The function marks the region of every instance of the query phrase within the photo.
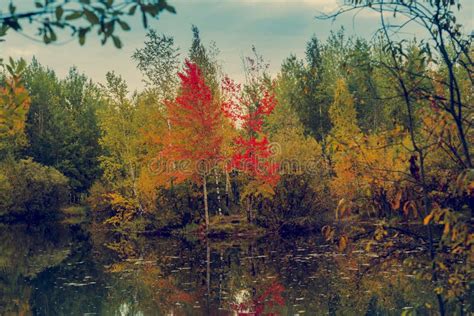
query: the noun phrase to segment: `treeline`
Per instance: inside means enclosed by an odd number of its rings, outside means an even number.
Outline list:
[[[137,50],[132,57],[144,76],[144,92],[130,92],[124,79],[112,72],[107,74],[105,85],[95,84],[73,67],[65,79],[58,79],[54,72],[34,60],[27,67],[22,63],[4,75],[5,89],[15,84],[25,94],[22,106],[17,106],[18,123],[12,123],[18,131],[14,141],[6,138],[2,151],[3,161],[22,161],[24,166],[36,163],[54,168],[67,177],[70,203],[84,201],[88,195],[96,207],[110,208],[110,212],[97,212],[105,221],[120,213],[109,204],[123,198],[131,209],[126,218],[153,216],[152,225],[185,225],[203,219],[202,177],[194,182],[195,175],[184,176],[175,170],[157,173],[155,169],[167,160],[199,159],[227,159],[226,165],[219,163],[206,176],[211,214],[232,214],[246,209],[248,218],[260,219],[262,226],[276,228],[291,222],[317,221],[339,204],[338,213],[347,210],[368,217],[383,217],[404,213],[404,217],[417,216],[414,204],[420,164],[413,141],[425,147],[424,161],[425,185],[445,196],[440,205],[454,201],[458,204],[469,204],[467,190],[449,189],[470,162],[464,155],[456,124],[442,105],[444,67],[422,50],[416,41],[409,42],[400,65],[394,65],[383,38],[372,41],[345,36],[343,29],[331,34],[324,43],[314,36],[307,44],[305,58],[287,57],[275,79],[270,77],[263,57],[253,48],[253,55],[243,59],[246,81],[240,86],[224,75],[218,60],[218,50],[213,43],[206,47],[201,40],[198,29],[193,27],[193,44],[185,55],[174,44],[173,38],[150,31],[144,48]],[[214,132],[219,138],[213,155],[195,154],[213,136],[203,133],[193,144],[179,144],[195,155],[180,155],[164,149],[175,145],[186,137],[187,122],[193,119],[193,113],[183,113],[185,106],[198,107],[212,102],[219,122],[196,121],[192,135],[200,128],[207,130],[214,124],[221,125]],[[208,90],[187,93],[194,103],[176,105],[186,93],[185,75],[191,64],[197,65],[196,74]],[[469,144],[472,137],[469,127],[470,75],[460,68],[458,76],[466,104],[464,141]],[[394,83],[393,70],[401,66],[412,97],[412,109],[405,108],[403,94]],[[237,166],[245,162],[255,164],[252,154],[266,160],[267,166]],[[201,96],[192,93],[210,93],[209,100],[198,100]],[[182,72],[182,59],[190,61]],[[264,178],[265,172],[279,179]],[[439,82],[429,79],[439,77]]]

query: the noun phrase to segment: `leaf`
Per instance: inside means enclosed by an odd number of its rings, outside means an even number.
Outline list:
[[[446,222],[444,226],[443,235],[445,235],[449,234],[450,230],[450,223],[448,222]]]
[[[169,12],[175,14],[176,14],[176,10],[173,6],[167,5],[165,9]]]
[[[71,14],[66,16],[65,19],[66,20],[68,21],[73,20],[80,18],[83,14],[83,12],[75,12]]]
[[[118,22],[122,29],[122,30],[127,31],[129,31],[131,29],[129,25],[124,21],[120,20],[116,21]]]
[[[84,8],[84,13],[88,21],[93,25],[97,24],[99,23],[99,19],[95,13],[89,10],[85,9]]]
[[[79,30],[78,39],[79,37],[79,42],[81,46],[84,45],[86,39],[86,35],[89,30],[88,28],[82,28]]]
[[[122,47],[122,43],[119,37],[114,35],[112,35],[113,42],[115,47],[119,49],[123,48]]]
[[[347,236],[343,235],[343,237],[342,235],[339,241],[338,249],[342,252],[343,251],[347,248],[348,240]]]
[[[133,5],[129,10],[128,15],[134,15],[137,8],[137,5]]]
[[[58,21],[61,20],[62,16],[64,12],[64,8],[63,10],[62,6],[57,6],[55,10],[55,14],[56,18]]]
[[[428,225],[433,217],[433,213],[431,213],[425,217],[423,221],[424,226],[425,225]]]

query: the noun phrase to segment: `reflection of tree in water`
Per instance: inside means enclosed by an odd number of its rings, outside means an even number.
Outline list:
[[[33,290],[30,282],[39,274],[43,271],[59,264],[67,257],[70,252],[67,236],[63,228],[52,225],[29,226],[25,225],[2,225],[0,227],[0,314],[4,315],[31,314],[30,302]]]
[[[154,305],[164,312],[187,313],[203,315],[226,311],[234,311],[243,315],[292,314],[315,311],[330,315],[347,314],[397,314],[406,306],[417,306],[422,310],[425,303],[432,304],[433,300],[425,283],[412,278],[396,256],[373,267],[367,274],[360,275],[375,259],[364,252],[356,251],[351,254],[339,254],[316,237],[304,237],[271,241],[267,239],[250,241],[239,240],[231,241],[204,241],[188,242],[176,239],[148,240],[138,236],[138,240],[116,241],[121,247],[112,247],[122,259],[109,267],[109,271],[121,276],[123,282],[123,271],[135,271],[134,277],[127,278],[148,295]],[[124,257],[124,249],[132,249],[130,258]]]
[[[171,313],[178,315],[228,315],[234,313],[242,315],[291,315],[302,312],[335,315],[355,315],[400,314],[403,308],[411,306],[423,313],[429,311],[427,306],[434,303],[430,288],[426,283],[411,276],[412,272],[401,264],[402,257],[393,254],[385,259],[381,250],[371,254],[354,246],[353,252],[338,253],[316,237],[294,237],[290,239],[266,238],[259,240],[207,240],[189,241],[172,238],[149,238],[139,235],[123,235],[102,231],[88,233],[77,226],[67,228],[58,226],[49,228],[5,227],[0,233],[0,277],[0,314],[23,312],[38,315],[80,315],[86,313],[95,313],[99,315],[159,315]]]
[[[70,226],[65,237],[69,245],[74,245],[71,249],[69,256],[60,264],[47,270],[40,274],[33,280],[32,284],[35,288],[31,301],[34,314],[47,316],[52,315],[81,315],[89,313],[100,313],[103,298],[106,294],[106,279],[101,265],[94,260],[93,251],[91,246],[89,234],[79,226]]]

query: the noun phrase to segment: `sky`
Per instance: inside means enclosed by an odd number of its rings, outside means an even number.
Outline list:
[[[241,58],[250,54],[252,45],[256,47],[258,51],[270,65],[270,73],[277,74],[283,60],[291,54],[304,57],[306,42],[314,35],[323,40],[329,35],[331,30],[337,31],[342,25],[348,35],[355,35],[370,39],[379,26],[379,17],[371,11],[360,11],[355,18],[352,13],[340,17],[335,21],[322,21],[315,18],[318,14],[333,12],[343,0],[167,0],[176,8],[176,15],[165,12],[160,15],[159,19],[151,22],[150,27],[169,36],[173,36],[184,57],[187,52],[192,40],[191,25],[195,25],[199,28],[202,40],[207,45],[213,40],[220,51],[219,59],[226,73],[237,80],[242,80],[243,74]],[[129,32],[123,32],[119,34],[124,44],[122,49],[115,49],[111,42],[102,47],[98,37],[88,36],[85,46],[80,46],[76,40],[52,45],[47,45],[33,41],[19,34],[11,32],[7,35],[6,41],[0,44],[0,57],[24,58],[29,61],[34,56],[43,64],[55,70],[59,77],[64,77],[72,65],[97,82],[104,82],[106,72],[113,70],[125,78],[131,90],[141,90],[143,86],[142,77],[131,57],[136,49],[143,47],[146,33],[138,16],[128,21],[133,29]],[[468,31],[474,29],[474,0],[463,0],[463,9],[459,14],[459,19]],[[407,36],[421,36],[416,28],[411,28]],[[19,6],[28,0],[16,0]],[[64,41],[68,38],[63,36],[59,41]]]

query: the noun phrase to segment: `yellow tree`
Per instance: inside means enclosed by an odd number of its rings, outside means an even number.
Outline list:
[[[409,145],[406,133],[399,127],[387,131],[369,135],[363,134],[357,124],[357,118],[353,100],[345,82],[342,78],[336,83],[334,102],[329,109],[329,113],[333,127],[328,139],[328,143],[331,149],[335,176],[331,182],[331,190],[334,196],[340,200],[337,216],[339,211],[343,212],[352,207],[367,207],[368,203],[378,199],[382,199],[380,207],[386,208],[390,210],[400,208],[400,191],[397,184],[401,181],[408,164],[408,151],[404,149]]]
[[[357,124],[357,118],[353,99],[349,91],[346,83],[343,79],[339,79],[336,84],[334,95],[334,101],[329,110],[329,116],[333,127],[328,137],[327,142],[334,168],[335,175],[330,185],[333,195],[340,199],[344,198],[352,202],[358,196],[361,187],[360,178],[358,177],[357,162],[358,157],[356,151],[357,145],[362,139],[362,134]]]
[[[4,156],[8,153],[13,153],[22,147],[27,143],[25,132],[25,121],[30,105],[30,98],[27,91],[24,86],[21,77],[26,65],[24,59],[16,63],[10,58],[10,64],[5,66],[8,72],[8,76],[4,80],[0,88],[0,157]]]

